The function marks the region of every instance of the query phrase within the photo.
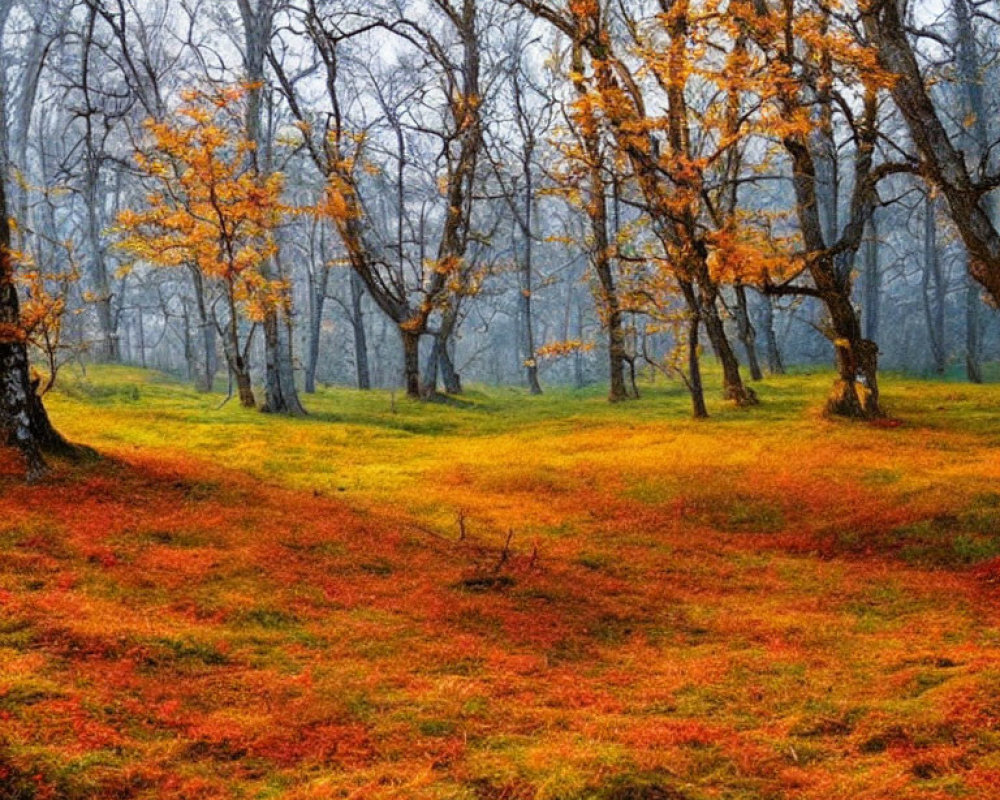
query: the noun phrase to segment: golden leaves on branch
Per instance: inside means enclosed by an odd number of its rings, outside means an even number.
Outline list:
[[[801,242],[797,235],[780,236],[774,233],[772,227],[781,222],[763,214],[738,213],[724,229],[712,232],[707,238],[711,245],[709,264],[713,279],[722,284],[743,283],[761,285],[769,281],[781,281],[792,277],[803,268],[798,253]]]
[[[20,316],[17,322],[0,323],[0,342],[16,342],[30,345],[40,351],[48,368],[47,373],[33,367],[33,378],[37,380],[39,394],[44,394],[54,385],[57,370],[61,364],[61,357],[69,348],[64,345],[62,334],[71,289],[79,281],[80,272],[71,242],[61,243],[66,252],[66,265],[64,269],[42,270],[29,254],[11,250],[7,252],[9,263],[15,268],[14,277],[24,298],[20,305]],[[54,263],[62,259],[53,259]]]
[[[588,352],[594,349],[594,342],[587,342],[577,339],[569,339],[571,340],[555,341],[547,343],[537,348],[535,354],[537,359],[546,359],[553,360],[566,357],[578,353],[583,353]],[[535,366],[534,360],[530,360],[530,363],[526,361],[524,366]]]
[[[246,136],[243,119],[247,94],[254,87],[242,84],[206,90],[193,89],[182,92],[182,104],[168,121],[146,121],[147,147],[135,154],[135,162],[152,188],[141,207],[123,210],[117,217],[118,248],[137,261],[160,267],[192,267],[206,277],[230,286],[234,297],[252,319],[260,317],[268,307],[281,302],[285,286],[266,277],[268,262],[277,252],[275,234],[282,221],[295,211],[283,201],[284,177],[281,173],[261,174],[255,169],[251,156],[255,146]]]
[[[344,191],[332,182],[327,188],[323,198],[322,204],[317,208],[320,214],[334,220],[339,220],[341,221],[349,219],[354,213]]]

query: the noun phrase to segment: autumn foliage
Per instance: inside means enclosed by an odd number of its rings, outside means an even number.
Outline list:
[[[137,261],[164,267],[192,267],[207,277],[231,287],[232,296],[252,320],[262,320],[265,308],[282,296],[276,284],[263,278],[261,266],[276,253],[275,232],[289,209],[282,201],[283,177],[278,171],[262,177],[251,167],[250,153],[255,144],[243,136],[242,105],[247,88],[236,86],[206,92],[194,90],[183,93],[183,103],[170,121],[148,121],[145,126],[149,137],[148,148],[135,154],[136,163],[152,185],[142,208],[123,211],[118,218],[121,248]]]

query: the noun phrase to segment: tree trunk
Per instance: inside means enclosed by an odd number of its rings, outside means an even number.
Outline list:
[[[146,351],[145,334],[143,308],[140,305],[136,310],[136,320],[139,344],[140,358],[140,365],[143,369],[147,369]]]
[[[965,298],[966,304],[966,367],[967,379],[973,383],[983,383],[982,363],[981,324],[980,320],[982,303],[980,286],[971,278],[967,278]]]
[[[278,319],[276,311],[272,309],[265,313],[262,322],[264,337],[265,369],[264,382],[265,397],[262,410],[271,413],[282,413],[284,409],[284,399],[282,395],[277,362],[279,350],[278,333]]]
[[[535,351],[532,298],[532,286],[533,282],[532,269],[532,237],[526,233],[525,238],[525,252],[521,270],[520,305],[522,325],[523,346],[523,362],[526,372],[526,379],[529,390],[532,395],[541,395],[542,391],[538,376],[538,364]],[[526,206],[530,209],[531,201],[527,199]],[[530,211],[528,217],[530,221]]]
[[[182,300],[183,346],[183,352],[186,368],[186,376],[188,380],[197,383],[198,368],[193,345],[191,333],[191,325],[190,312],[188,306],[188,300],[185,296]],[[169,321],[165,311],[164,326],[168,325]]]
[[[314,394],[316,390],[316,378],[318,367],[323,317],[330,270],[323,257],[322,272],[318,280],[311,274],[308,281],[309,321],[307,356],[304,383],[304,389],[307,394]]]
[[[264,132],[265,68],[266,56],[272,34],[277,5],[273,0],[258,0],[254,5],[248,0],[239,0],[238,5],[244,28],[243,64],[249,84],[244,122],[247,138],[256,145],[248,154],[258,181],[263,179],[273,168],[273,153],[270,147],[270,138]],[[290,310],[292,305],[290,296],[282,296],[276,303],[269,303],[265,310],[263,322],[265,358],[265,401],[261,409],[265,412],[288,414],[298,416],[306,413],[300,401],[294,380]],[[261,274],[264,279],[270,279],[274,270],[281,278],[282,268],[276,257],[273,263],[269,260],[262,265]]]
[[[867,213],[868,235],[864,243],[863,258],[862,289],[862,302],[864,337],[872,341],[878,341],[879,322],[880,284],[878,228],[875,208],[870,206]]]
[[[295,383],[294,338],[294,331],[292,318],[288,312],[279,314],[279,329],[278,333],[279,351],[278,367],[283,394],[286,398],[287,413],[298,415],[303,415],[307,413],[301,403]]]
[[[945,337],[945,304],[946,288],[937,247],[936,231],[935,206],[932,193],[928,190],[925,194],[924,217],[924,229],[923,266],[921,286],[922,303],[925,314],[933,368],[937,374],[943,374],[946,368],[947,352]]]
[[[25,344],[17,338],[16,332],[20,319],[16,288],[11,280],[6,277],[9,273],[9,256],[3,253],[0,257],[5,262],[3,266],[5,273],[0,284],[0,324],[10,328],[10,333],[0,336],[0,443],[18,448],[27,462],[29,478],[38,477],[45,469],[41,443],[32,416],[31,396],[33,392],[29,379],[28,358]]]
[[[34,108],[36,103],[49,49],[49,33],[36,17],[35,26],[28,44],[23,53],[24,64],[11,135],[11,143],[15,165],[26,177],[29,173],[28,147]],[[13,214],[20,223],[19,227],[18,248],[26,252],[30,218],[29,193],[27,181],[21,181],[14,187],[15,195]],[[47,177],[44,168],[40,172],[43,185]],[[4,26],[0,24],[0,35]]]
[[[431,379],[425,387],[425,391],[433,395],[437,390],[437,375],[439,369],[446,394],[461,394],[462,390],[460,377],[455,368],[450,351],[458,321],[459,307],[457,297],[442,316],[440,329],[435,336],[431,359],[434,363]]]
[[[5,168],[0,158],[0,442],[14,446],[21,452],[26,461],[29,479],[36,479],[45,472],[44,452],[72,452],[72,448],[53,428],[37,391],[36,383],[30,379],[29,361],[26,342],[20,332],[20,307],[15,278],[15,271],[10,249],[11,235],[6,203]]]
[[[446,393],[453,395],[461,394],[463,390],[460,376],[455,369],[453,357],[450,351],[450,339],[442,339],[440,343],[439,354],[442,381]]]
[[[241,356],[237,356],[236,360],[232,368],[232,375],[237,387],[239,400],[242,407],[252,409],[256,408],[256,401],[252,386],[250,374]]]
[[[419,359],[419,350],[420,334],[407,330],[403,324],[399,326],[403,352],[404,386],[408,397],[419,399],[421,395],[421,389]]]
[[[757,381],[762,380],[763,376],[759,362],[756,346],[756,332],[750,319],[746,288],[742,283],[736,282],[735,289],[737,302],[736,307],[736,318],[738,329],[738,335],[746,353],[752,380]]]
[[[838,376],[826,406],[828,413],[851,418],[876,418],[882,415],[880,406],[877,373],[878,347],[876,343],[862,337],[858,317],[848,298],[843,298],[840,302],[828,301],[827,305],[830,312],[835,352],[835,362]]]
[[[688,340],[687,344],[688,358],[688,388],[692,403],[693,418],[702,419],[709,417],[704,396],[704,391],[700,367],[699,344],[699,336],[700,320],[698,314],[691,314],[688,323]]]
[[[211,393],[213,389],[217,370],[216,347],[216,332],[204,309],[200,309],[199,327],[201,331],[202,345],[202,374],[198,389],[205,393]]]
[[[422,396],[431,397],[437,394],[438,380],[438,376],[441,363],[440,353],[441,343],[439,335],[435,335],[432,340],[431,350],[427,358],[422,379]]]
[[[765,354],[769,373],[773,375],[780,375],[785,373],[783,362],[774,326],[774,314],[773,299],[765,294],[761,299],[761,319],[765,337]]]
[[[290,343],[283,329],[287,323],[286,318],[275,309],[271,309],[264,317],[262,325],[264,333],[265,353],[265,401],[261,410],[267,413],[278,413],[299,416],[304,415],[305,411],[300,402],[294,383],[294,374],[291,362]]]
[[[700,354],[699,337],[702,324],[702,306],[693,282],[679,278],[678,285],[687,306],[687,364],[688,370],[685,383],[691,397],[694,418],[708,418],[708,413],[704,396],[704,389],[700,365]]]
[[[875,124],[878,108],[876,92],[867,86],[865,93],[865,114],[859,130],[855,169],[855,190],[851,200],[851,222],[836,240],[826,238],[823,221],[820,216],[816,166],[813,150],[808,137],[796,133],[784,137],[783,143],[792,163],[797,216],[806,252],[811,256],[807,269],[815,288],[808,292],[823,301],[831,320],[830,336],[835,347],[835,360],[838,376],[826,406],[828,413],[855,418],[873,418],[881,416],[877,379],[877,344],[863,337],[859,318],[852,302],[852,262],[863,236],[863,228],[854,222],[862,204],[872,201],[863,191],[865,178],[870,170],[876,141]],[[797,96],[786,94],[781,98],[787,111],[791,114],[798,106]],[[838,255],[828,254],[828,241],[835,241],[843,247]],[[794,54],[786,51],[781,58],[790,65]]]
[[[972,116],[972,132],[976,145],[972,158],[984,164],[989,158],[992,145],[988,125],[988,113],[983,92],[983,69],[971,17],[972,10],[970,0],[952,0],[957,30],[957,65],[964,90],[966,111]],[[982,306],[979,288],[973,280],[968,280],[966,292],[966,370],[968,380],[973,383],[983,383],[982,365],[981,316]],[[988,196],[976,205],[986,213],[992,228],[996,229],[996,214],[995,207]],[[1000,299],[994,290],[994,299]]]
[[[608,346],[610,381],[609,398],[612,402],[616,402],[628,399],[628,392],[625,378],[624,335],[621,326],[621,313],[617,309],[609,315],[608,324]]]
[[[453,314],[446,312],[441,324],[441,329],[434,335],[432,347],[426,363],[423,381],[423,396],[431,397],[438,393],[438,380],[439,374],[446,394],[462,394],[462,388],[461,379],[455,368],[450,350],[450,344],[452,340],[454,324]]]
[[[316,390],[316,378],[318,367],[319,345],[321,330],[317,330],[316,321],[311,321],[309,333],[309,338],[307,354],[307,361],[304,379],[304,390],[306,394],[315,394]]]
[[[593,208],[591,212],[595,242],[593,255],[595,271],[599,280],[601,308],[608,339],[609,391],[609,401],[616,402],[628,399],[628,394],[625,377],[625,338],[622,323],[622,316],[610,258],[605,203],[602,183],[600,193],[592,203]]]
[[[607,204],[608,190],[605,174],[605,159],[597,126],[592,130],[588,129],[582,132],[582,140],[587,159],[589,197],[586,207],[593,239],[590,256],[598,280],[600,293],[598,299],[602,322],[608,335],[609,399],[612,403],[628,399],[624,370],[625,366],[625,345],[621,311],[611,261]],[[574,83],[578,95],[582,98],[587,97],[588,89],[583,80],[583,50],[580,42],[575,42],[572,53],[572,68],[575,74]]]
[[[256,401],[252,387],[252,382],[249,369],[240,346],[239,333],[239,324],[231,280],[227,286],[227,296],[229,317],[223,338],[223,346],[230,374],[230,379],[236,384],[241,405],[245,408],[256,408]]]
[[[98,187],[99,175],[90,173],[97,171],[98,167],[88,166],[85,185],[86,215],[86,228],[91,260],[91,278],[93,283],[100,341],[97,357],[99,361],[114,363],[121,361],[121,356],[113,306],[113,298],[100,231],[102,226],[99,214],[103,203]]]
[[[265,402],[261,409],[264,413],[276,413],[294,416],[304,416],[306,412],[300,401],[295,382],[293,353],[292,349],[293,341],[291,311],[292,304],[288,288],[280,289],[281,295],[274,303],[268,304],[263,319],[265,354]],[[281,264],[279,250],[271,263],[261,273],[267,279],[273,268],[280,279],[284,272]]]
[[[311,325],[309,333],[309,342],[307,356],[307,364],[304,379],[304,390],[306,394],[315,394],[316,390],[316,378],[318,366],[319,336]]]
[[[364,286],[359,276],[352,271],[350,279],[352,313],[351,318],[355,355],[357,382],[358,388],[362,390],[369,390],[372,386],[370,371],[367,340],[362,303]]]
[[[535,147],[535,132],[528,121],[524,120],[521,133],[525,136],[525,148],[522,155],[522,171],[524,178],[524,190],[523,194],[524,210],[521,228],[524,250],[520,273],[520,307],[522,324],[523,348],[523,360],[528,388],[532,395],[541,395],[542,391],[538,375],[538,364],[535,349],[533,309],[534,208],[535,198],[533,167],[533,155]],[[519,80],[515,80],[513,85],[518,112],[523,116],[523,107],[521,103],[521,89]]]
[[[723,391],[725,399],[733,402],[740,407],[756,405],[759,401],[754,391],[743,383],[741,375],[739,362],[726,335],[723,322],[718,312],[714,292],[705,293],[703,286],[700,301],[700,312],[710,341],[723,369]]]
[[[571,290],[570,294],[574,312],[575,328],[575,337],[578,342],[582,342],[584,334],[584,321],[583,306],[576,294],[576,290]],[[576,348],[574,352],[573,371],[575,388],[580,389],[584,387],[586,383],[584,369],[584,358],[580,348]]]
[[[216,357],[216,327],[210,313],[205,293],[204,279],[199,269],[193,267],[189,269],[195,296],[195,307],[197,314],[197,321],[200,332],[202,355],[199,372],[196,381],[196,389],[201,392],[207,393],[212,391],[218,365]]]
[[[118,362],[121,358],[116,319],[112,302],[113,298],[101,233],[104,223],[102,212],[104,208],[104,198],[101,185],[101,173],[106,154],[98,141],[100,136],[94,129],[100,111],[91,102],[91,51],[95,44],[94,32],[97,19],[97,7],[95,3],[88,8],[87,29],[83,34],[80,83],[83,95],[83,108],[80,114],[84,122],[83,173],[83,192],[85,223],[85,234],[89,249],[91,279],[93,286],[100,340],[97,356],[99,361]]]

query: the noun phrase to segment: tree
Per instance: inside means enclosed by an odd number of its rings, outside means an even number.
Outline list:
[[[64,326],[71,291],[78,281],[80,273],[69,243],[67,243],[68,257],[68,268],[64,271],[45,272],[24,254],[20,254],[25,263],[19,278],[27,299],[21,306],[21,326],[29,345],[43,359],[45,374],[33,368],[33,382],[39,395],[44,396],[54,388],[61,368],[72,355],[79,355],[79,350],[66,342],[64,338]]]
[[[249,158],[257,143],[246,137],[243,121],[249,89],[244,85],[205,92],[192,90],[183,93],[183,103],[170,123],[150,121],[145,125],[151,142],[147,150],[136,152],[136,163],[153,187],[142,209],[124,211],[119,215],[120,247],[135,259],[162,267],[185,267],[198,279],[211,285],[217,296],[210,309],[243,406],[255,407],[248,356],[254,328],[286,301],[285,283],[270,277],[266,266],[277,251],[275,236],[279,223],[290,210],[282,201],[283,176],[275,172],[262,179]],[[216,309],[221,300],[225,314],[221,322]],[[253,323],[247,332],[241,322],[241,316]]]
[[[969,273],[986,291],[995,302],[1000,303],[1000,233],[987,205],[988,194],[1000,184],[1000,175],[989,169],[989,158],[983,151],[970,171],[964,155],[948,131],[928,89],[897,0],[872,0],[863,6],[860,16],[864,32],[883,69],[892,74],[891,93],[896,106],[905,120],[920,158],[919,166],[911,167],[938,188],[948,205],[951,217],[969,252]],[[973,123],[985,133],[986,113],[977,72],[978,63],[967,0],[953,0],[959,30],[958,64],[960,76],[968,88]]]
[[[30,377],[27,334],[22,317],[18,290],[16,257],[13,250],[6,189],[8,166],[4,148],[0,148],[0,442],[17,447],[26,460],[29,479],[36,479],[45,472],[45,452],[69,452],[71,448],[52,426],[37,390],[37,381]],[[0,2],[0,40],[3,35],[5,22],[10,9],[10,2]],[[0,75],[0,108],[5,107],[4,81]],[[1,137],[6,140],[5,129]]]
[[[533,309],[535,274],[534,264],[536,232],[535,228],[536,184],[536,155],[542,134],[550,129],[553,115],[553,103],[542,98],[540,103],[531,103],[541,94],[531,82],[526,61],[527,50],[523,42],[527,30],[521,29],[512,55],[509,79],[513,117],[521,147],[513,153],[521,173],[512,181],[510,189],[504,191],[521,243],[518,265],[519,292],[518,299],[521,327],[520,335],[521,357],[524,365],[526,382],[532,395],[543,394],[539,378]],[[521,198],[515,196],[519,187]]]
[[[272,143],[266,135],[263,118],[264,110],[265,68],[275,17],[280,5],[279,0],[239,0],[238,5],[243,24],[244,40],[243,59],[247,92],[245,108],[246,138],[255,145],[247,152],[253,171],[263,188],[273,171]],[[269,412],[302,415],[305,411],[300,402],[295,385],[292,352],[291,317],[291,295],[286,293],[278,302],[267,303],[261,308],[265,350],[265,399],[262,409]],[[271,283],[274,291],[285,292],[276,256],[280,252],[276,249],[258,265],[263,278]],[[272,280],[272,273],[278,274],[278,280]]]
[[[830,10],[822,5],[808,14],[793,0],[781,0],[773,6],[762,0],[738,6],[741,22],[767,62],[770,90],[765,97],[774,136],[779,139],[790,161],[796,214],[802,246],[798,274],[781,282],[766,281],[766,291],[776,295],[807,295],[821,300],[829,316],[828,336],[833,343],[838,376],[826,407],[831,414],[859,418],[873,418],[881,415],[878,386],[878,345],[863,336],[861,321],[852,301],[854,259],[862,242],[866,219],[872,208],[878,173],[874,169],[878,131],[878,92],[887,81],[865,51],[851,42],[836,28]],[[833,128],[837,108],[844,115],[854,149],[854,176],[846,223],[839,224],[837,181],[822,176],[831,173],[838,149]],[[860,99],[852,98],[853,87],[859,87]],[[859,103],[860,114],[849,110]]]
[[[650,219],[663,253],[655,262],[673,280],[693,319],[692,338],[702,324],[723,367],[725,397],[741,406],[757,404],[756,394],[743,384],[739,363],[728,338],[720,311],[720,285],[710,264],[714,237],[730,227],[736,197],[731,180],[737,150],[747,133],[737,97],[736,113],[713,116],[693,107],[690,98],[697,80],[725,82],[731,64],[696,63],[708,31],[721,28],[712,6],[697,9],[690,2],[663,3],[645,26],[629,16],[623,6],[621,24],[629,33],[640,63],[630,65],[611,29],[609,15],[598,0],[571,2],[564,8],[533,0],[524,0],[521,4],[552,24],[573,42],[572,79],[578,95],[576,120],[583,125],[607,125],[617,153],[630,164],[644,212]],[[650,95],[666,108],[662,116],[649,113]],[[704,412],[704,402],[693,398],[696,416]],[[732,59],[741,60],[745,50],[734,46]],[[688,382],[694,393],[701,392],[699,379]],[[708,180],[718,165],[723,165],[717,181]],[[623,361],[623,342],[614,347]],[[723,36],[732,38],[728,30],[723,27]],[[695,127],[705,125],[696,137]],[[584,128],[584,137],[595,135]]]
[[[316,209],[336,229],[351,269],[357,274],[375,304],[396,325],[402,346],[403,382],[408,397],[422,397],[419,358],[420,338],[427,330],[430,316],[440,305],[447,292],[451,269],[459,265],[453,258],[433,262],[422,257],[409,276],[402,246],[391,256],[377,241],[376,229],[365,202],[366,150],[367,135],[360,125],[354,128],[346,113],[345,80],[342,67],[347,58],[344,50],[351,42],[375,30],[396,32],[400,27],[421,38],[423,29],[404,22],[394,24],[372,15],[356,15],[345,9],[343,20],[317,0],[309,0],[300,8],[294,9],[295,18],[301,22],[306,42],[313,50],[326,94],[327,109],[320,113],[309,107],[299,82],[315,70],[311,65],[299,75],[291,73],[272,48],[269,59],[292,115],[297,120],[305,149],[325,182],[325,197]],[[402,188],[407,164],[406,146],[400,129],[401,150],[395,155]],[[404,222],[403,196],[397,198],[400,232]],[[420,251],[423,256],[424,244],[421,240]],[[352,92],[357,89],[347,80]]]
[[[608,336],[609,397],[613,403],[629,398],[625,380],[625,349],[622,308],[614,268],[612,247],[609,228],[608,207],[611,180],[607,174],[608,155],[599,117],[592,106],[587,103],[588,88],[584,78],[584,49],[575,41],[572,47],[571,65],[577,100],[570,115],[576,129],[580,144],[576,158],[584,168],[582,200],[590,226],[589,258],[597,283],[596,295],[599,315]]]

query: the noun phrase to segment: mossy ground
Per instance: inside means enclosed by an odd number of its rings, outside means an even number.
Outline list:
[[[653,800],[991,797],[1000,774],[1000,389],[887,377],[884,397],[898,427],[831,421],[819,413],[831,376],[804,373],[764,382],[761,407],[742,412],[715,403],[710,421],[689,420],[687,398],[677,385],[646,386],[639,401],[609,406],[600,389],[551,391],[537,398],[513,389],[476,389],[453,403],[413,403],[391,393],[325,390],[307,400],[310,418],[295,420],[256,414],[196,393],[160,374],[125,368],[91,368],[86,377],[70,375],[48,404],[61,432],[102,452],[101,462],[58,466],[45,484],[27,487],[8,457],[0,485],[0,798],[453,798],[457,800]]]

